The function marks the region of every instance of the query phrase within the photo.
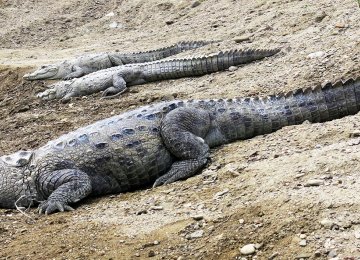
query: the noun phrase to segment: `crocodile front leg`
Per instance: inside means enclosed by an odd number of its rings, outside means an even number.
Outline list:
[[[82,77],[84,74],[85,76],[85,71],[81,67],[73,65],[71,69],[72,69],[72,72],[67,75],[63,77],[63,80],[70,80],[70,79]]]
[[[188,108],[179,108],[168,113],[162,122],[161,129],[161,136],[166,146],[175,157],[179,159],[179,160],[173,163],[168,173],[158,178],[153,185],[153,187],[171,183],[181,179],[187,178],[195,174],[199,170],[205,166],[209,158],[209,147],[203,139],[209,131],[211,124],[210,116],[208,112],[203,110]]]
[[[37,181],[37,187],[39,194],[42,194],[44,198],[48,197],[45,201],[41,202],[38,208],[40,214],[44,213],[49,214],[53,213],[57,211],[69,211],[74,210],[69,205],[69,204],[77,202],[86,197],[91,193],[92,189],[91,181],[89,177],[86,173],[76,169],[66,169],[62,170],[57,170],[52,172],[48,174],[40,174],[40,175]]]

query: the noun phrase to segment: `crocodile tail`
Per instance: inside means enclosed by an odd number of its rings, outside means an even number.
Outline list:
[[[171,79],[184,77],[199,76],[227,69],[231,66],[234,66],[249,62],[279,53],[280,49],[264,50],[251,50],[233,50],[222,52],[208,56],[185,59],[176,59],[164,61],[160,61],[146,64],[144,64],[144,69],[146,76],[146,80],[151,81],[166,79]]]
[[[353,78],[343,81],[337,81],[334,83],[328,83],[322,86],[311,87],[265,97],[251,97],[222,100],[221,105],[217,106],[215,116],[219,117],[218,124],[227,143],[236,140],[247,139],[259,135],[271,133],[285,126],[300,124],[307,120],[312,123],[328,121],[355,114],[360,110],[360,77],[353,79]],[[212,105],[208,105],[209,109],[214,109]]]
[[[250,98],[249,106],[256,111],[253,115],[254,121],[261,122],[260,126],[253,128],[259,131],[253,135],[270,133],[284,126],[300,124],[307,120],[312,123],[328,121],[355,114],[360,111],[360,77],[347,79],[346,81],[340,80],[333,83],[300,89],[281,94],[270,96],[263,98]]]
[[[150,62],[162,59],[167,57],[172,56],[185,51],[198,48],[215,42],[216,41],[182,41],[177,43],[170,46],[158,49],[148,51],[120,54],[122,53],[110,53],[109,56],[110,59],[114,65],[118,65],[136,63],[141,63]]]

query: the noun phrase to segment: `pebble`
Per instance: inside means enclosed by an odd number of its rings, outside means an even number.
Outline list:
[[[244,224],[245,220],[243,219],[239,219],[239,223],[242,224]]]
[[[319,22],[318,23],[322,21],[327,15],[323,10],[322,12],[318,13],[315,18],[315,22]]]
[[[354,231],[356,232],[354,234],[356,239],[360,239],[360,230],[359,229]]]
[[[161,206],[152,206],[148,209],[153,210],[163,210],[163,207]]]
[[[358,137],[360,136],[360,131],[354,130],[356,131],[352,131],[354,132],[349,133],[349,138],[353,138]]]
[[[156,255],[154,251],[152,250],[151,249],[148,253],[148,257],[154,257]]]
[[[331,228],[333,227],[334,223],[332,220],[328,219],[322,219],[320,222],[320,224],[326,228],[332,229]]]
[[[113,22],[108,26],[113,29],[118,27],[118,23],[117,22]]]
[[[300,234],[299,238],[300,236],[300,239],[305,239],[307,237],[306,234]]]
[[[333,258],[337,256],[337,252],[335,250],[331,250],[328,254],[329,259],[330,258]]]
[[[225,189],[225,190],[218,192],[214,195],[214,199],[218,198],[228,193],[229,191],[229,189]]]
[[[198,230],[192,233],[187,236],[188,239],[192,239],[201,238],[203,236],[204,232],[203,230]]]
[[[249,255],[255,253],[256,249],[255,251],[255,247],[254,244],[248,244],[244,246],[240,249],[240,253],[244,255]]]
[[[113,12],[111,12],[105,15],[107,17],[111,17],[115,16],[115,13]]]
[[[235,66],[234,66],[230,66],[228,70],[231,72],[235,71],[239,68]]]
[[[311,179],[307,181],[304,185],[306,187],[315,186],[319,186],[324,184],[324,181],[323,180],[315,179]]]
[[[317,51],[319,52],[314,52],[309,54],[308,57],[309,58],[313,59],[314,58],[318,58],[322,57],[326,55],[326,53],[322,51]]]
[[[305,247],[307,245],[307,241],[304,239],[302,239],[299,243],[300,246]]]
[[[298,255],[294,258],[297,259],[298,259],[301,260],[299,259],[303,260],[309,258],[311,258],[311,254],[304,253],[299,255]]]
[[[192,217],[194,220],[199,221],[203,219],[204,217],[201,215],[196,215]]]
[[[249,41],[250,40],[250,36],[249,36],[243,35],[245,36],[240,36],[236,38],[234,38],[234,40],[236,43],[240,43],[245,41]]]
[[[192,3],[191,8],[194,8],[200,5],[201,4],[200,1],[196,1]]]

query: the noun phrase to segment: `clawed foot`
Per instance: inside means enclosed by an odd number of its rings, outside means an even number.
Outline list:
[[[171,181],[171,176],[165,175],[164,175],[162,176],[157,179],[156,180],[153,185],[152,187],[154,188],[160,186],[168,184],[174,181]]]
[[[118,91],[120,90],[114,87],[111,87],[107,88],[104,92],[103,90],[102,97],[103,99],[107,99],[117,97],[124,93],[127,89],[126,87],[125,89]]]
[[[71,76],[67,75],[69,76],[65,76],[61,79],[66,80],[70,80],[76,77]]]
[[[50,200],[43,201],[38,207],[38,210],[39,214],[47,214],[45,215],[51,214],[57,211],[63,212],[66,211],[73,211],[74,209],[68,205],[63,202],[61,202],[50,199]]]

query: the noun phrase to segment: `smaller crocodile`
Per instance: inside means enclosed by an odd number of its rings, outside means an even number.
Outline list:
[[[43,100],[62,99],[63,102],[69,101],[71,97],[82,96],[104,91],[102,96],[109,96],[118,95],[126,91],[127,86],[137,85],[159,80],[172,79],[184,77],[199,76],[227,69],[231,66],[234,66],[271,56],[279,52],[281,49],[251,49],[247,50],[233,50],[202,57],[185,59],[177,59],[157,61],[145,63],[124,65],[110,68],[92,73],[80,78],[67,81],[58,82],[50,86],[50,88],[36,95]]]
[[[71,60],[66,60],[59,63],[41,66],[39,69],[34,72],[25,75],[22,77],[26,80],[60,79],[69,80],[67,79],[77,78],[96,71],[116,66],[134,63],[140,63],[149,62],[165,58],[189,50],[198,48],[217,41],[182,41],[167,47],[143,52],[125,53],[112,52],[108,53],[100,53],[83,55]]]

